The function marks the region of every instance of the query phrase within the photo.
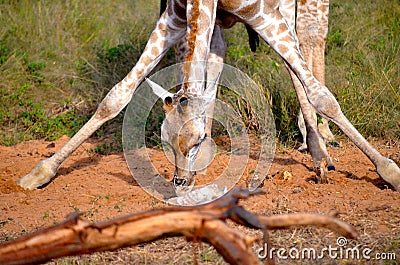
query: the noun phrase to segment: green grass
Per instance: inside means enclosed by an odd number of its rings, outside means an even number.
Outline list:
[[[337,23],[331,23],[328,46],[328,60],[332,61],[327,68],[327,81],[339,100],[344,112],[361,132],[371,136],[389,138],[399,138],[400,134],[400,27],[400,1],[380,1],[371,6],[353,1],[348,3],[336,4],[332,6],[333,13],[331,19]]]
[[[400,135],[400,9],[400,1],[368,1],[368,4],[347,0],[332,0],[330,8],[330,20],[329,31],[326,49],[326,84],[338,100],[345,114],[361,133],[367,137],[373,137],[399,139]],[[226,62],[239,68],[247,73],[264,87],[272,103],[272,109],[275,116],[278,136],[282,142],[298,139],[300,135],[297,126],[298,103],[288,74],[281,59],[264,43],[257,53],[252,53],[246,42],[246,34],[242,27],[236,27],[226,33],[228,44],[228,55]],[[335,134],[341,133],[334,126]]]
[[[137,60],[158,17],[158,1],[92,1],[33,1],[24,0],[20,1],[0,1],[0,107],[0,145],[12,145],[25,140],[41,138],[52,140],[64,134],[71,136],[88,120],[107,91],[129,71]],[[326,52],[326,84],[337,97],[345,114],[365,136],[398,139],[400,134],[400,1],[394,0],[368,1],[368,4],[347,0],[339,0],[331,2],[330,28]],[[300,136],[297,126],[298,103],[288,74],[281,60],[266,44],[262,44],[256,53],[251,52],[247,43],[247,35],[242,24],[225,32],[228,46],[226,62],[241,69],[265,88],[265,92],[272,105],[279,138],[282,142],[292,143]],[[107,122],[95,136],[112,135],[119,139],[123,114],[113,121]],[[169,52],[160,67],[173,63],[173,53]],[[99,147],[99,152],[107,151],[109,146]]]

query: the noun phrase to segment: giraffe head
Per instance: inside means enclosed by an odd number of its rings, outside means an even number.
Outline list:
[[[163,100],[163,108],[166,115],[161,127],[161,138],[162,142],[170,146],[174,155],[175,172],[174,173],[173,184],[177,194],[189,191],[194,187],[196,171],[195,164],[197,156],[201,148],[201,144],[205,141],[208,136],[206,132],[206,111],[215,98],[214,84],[208,88],[200,95],[187,92],[181,90],[174,94],[169,92],[157,84],[148,79],[146,80],[156,95]]]

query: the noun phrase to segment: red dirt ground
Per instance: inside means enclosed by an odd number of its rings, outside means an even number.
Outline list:
[[[57,178],[44,188],[32,191],[26,191],[16,185],[15,181],[26,174],[41,160],[49,156],[64,144],[69,138],[63,137],[53,143],[44,141],[30,141],[10,147],[0,146],[0,242],[9,240],[19,235],[34,231],[61,221],[70,213],[74,211],[84,212],[84,217],[92,221],[101,221],[130,213],[148,210],[157,207],[166,207],[165,204],[151,197],[138,186],[129,172],[122,152],[109,155],[99,155],[92,151],[100,142],[93,140],[83,144],[61,167]],[[397,262],[400,262],[400,193],[393,190],[380,179],[369,160],[352,144],[346,141],[337,148],[329,148],[329,152],[334,159],[337,171],[330,173],[331,184],[314,184],[315,174],[311,169],[312,163],[309,155],[301,153],[293,149],[278,148],[269,176],[262,187],[267,193],[242,203],[250,211],[263,214],[274,214],[296,212],[306,212],[327,213],[333,210],[339,211],[341,219],[355,226],[361,237],[355,244],[366,244],[375,251],[384,251],[396,253]],[[314,230],[308,228],[304,230],[290,230],[288,235],[277,233],[271,235],[289,241],[292,247],[300,242],[312,241],[317,245],[323,235],[327,234],[334,239],[339,236],[325,229]],[[164,244],[164,249],[157,255],[156,250],[152,250],[152,256],[144,259],[151,263],[172,263],[166,253],[180,251],[185,242],[172,240]],[[385,155],[393,159],[400,165],[400,143],[378,141],[373,144]],[[213,168],[209,174],[219,174],[218,166],[224,163],[213,163]],[[244,185],[250,171],[251,164],[238,185]],[[282,177],[285,171],[289,172],[289,177]],[[111,263],[109,259],[104,264]],[[276,244],[282,243],[277,239]]]

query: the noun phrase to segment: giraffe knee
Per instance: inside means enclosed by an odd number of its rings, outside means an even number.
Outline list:
[[[337,101],[333,95],[329,93],[318,97],[313,105],[317,112],[323,116],[324,116],[330,119],[335,120],[335,118],[342,114],[342,112],[340,106]]]
[[[107,118],[111,116],[113,116],[113,107],[111,103],[110,105],[110,101],[105,98],[99,105],[95,114],[97,116],[102,119]]]
[[[106,96],[101,102],[99,105],[95,114],[98,118],[108,120],[113,118],[118,115],[118,114],[129,102],[132,95],[129,90],[117,89],[114,87]]]

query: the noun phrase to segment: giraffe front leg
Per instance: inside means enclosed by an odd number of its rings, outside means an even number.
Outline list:
[[[285,61],[303,85],[304,89],[295,91],[298,93],[305,93],[309,102],[321,116],[331,120],[344,132],[373,163],[376,166],[378,174],[387,182],[391,184],[395,189],[400,190],[400,168],[391,160],[383,156],[373,147],[366,140],[354,127],[343,114],[338,103],[332,93],[313,76],[306,63],[303,59],[298,47],[296,38],[289,29],[278,10],[269,13],[263,18],[257,21],[252,26],[262,37]]]
[[[400,190],[400,169],[393,161],[381,155],[354,127],[343,114],[337,101],[330,91],[313,77],[311,73],[307,69],[305,63],[294,63],[293,67],[304,84],[306,94],[309,101],[315,109],[321,116],[331,120],[333,122],[345,133],[372,162],[376,166],[377,172],[384,180],[393,186],[396,190]]]
[[[154,68],[173,44],[185,34],[184,30],[182,26],[181,20],[174,15],[173,8],[169,8],[160,18],[155,29],[152,33],[144,51],[137,63],[124,79],[113,87],[100,104],[96,112],[90,120],[59,150],[51,157],[38,163],[36,167],[28,174],[17,181],[17,184],[26,189],[34,189],[44,185],[51,181],[55,176],[62,162],[88,138],[103,124],[107,121],[115,117],[129,102],[136,88],[147,74]]]

